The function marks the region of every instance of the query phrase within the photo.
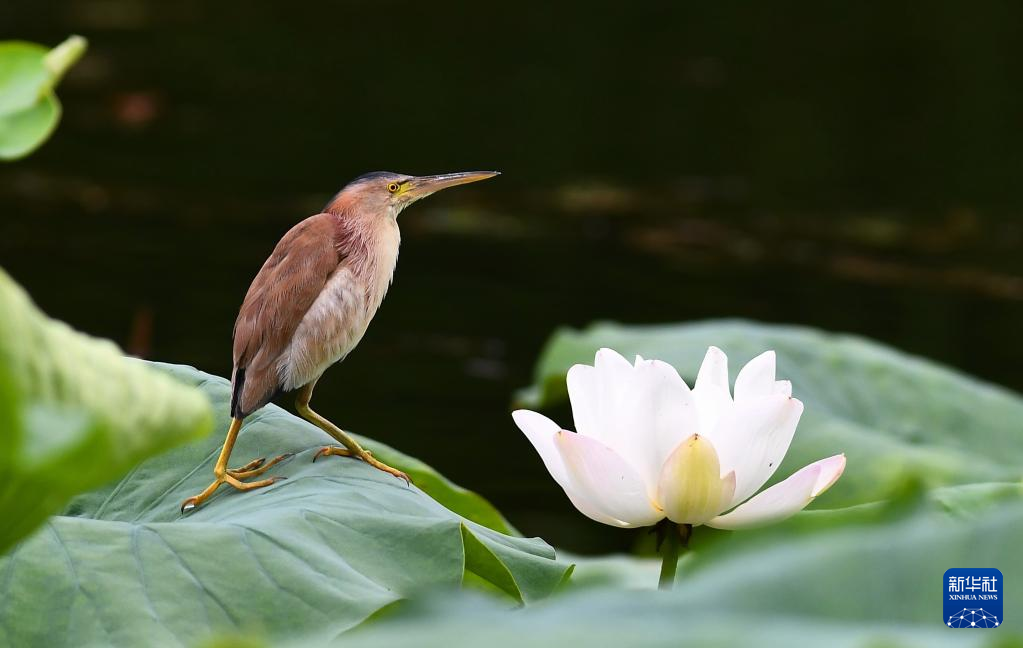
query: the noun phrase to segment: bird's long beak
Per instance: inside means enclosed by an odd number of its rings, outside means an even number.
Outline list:
[[[501,174],[496,171],[474,171],[415,177],[408,181],[408,194],[414,201],[423,198],[443,189],[455,186],[479,181],[491,178]]]

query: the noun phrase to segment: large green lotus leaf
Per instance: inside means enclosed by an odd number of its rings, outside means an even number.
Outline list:
[[[450,511],[419,489],[354,459],[329,457],[312,462],[314,452],[332,440],[316,427],[271,404],[247,418],[240,432],[231,463],[238,465],[257,457],[293,452],[295,456],[273,468],[271,474],[289,478],[264,489],[242,494],[225,486],[201,507],[183,517],[179,503],[208,485],[223,437],[215,435],[143,462],[118,483],[74,499],[67,509],[0,563],[0,645],[45,646],[56,636],[75,638],[75,645],[190,645],[216,633],[238,630],[275,640],[303,633],[322,641],[356,625],[388,605],[430,586],[476,586],[502,594],[507,606],[547,597],[565,578],[570,566],[555,559],[554,551],[543,541],[503,535]],[[198,385],[213,400],[220,428],[227,428],[229,388],[226,380],[185,367],[163,366],[180,379]]]
[[[1018,394],[957,373],[942,366],[858,337],[825,333],[811,329],[728,320],[664,326],[594,325],[583,331],[559,330],[548,343],[537,366],[534,386],[520,393],[520,404],[531,407],[551,406],[566,400],[565,375],[572,363],[592,363],[595,349],[608,346],[628,357],[636,354],[672,363],[691,386],[708,345],[717,345],[728,354],[732,379],[744,363],[768,348],[777,351],[779,377],[793,381],[793,394],[807,406],[788,455],[772,480],[777,482],[811,461],[844,451],[848,458],[846,473],[819,502],[834,507],[873,501],[884,497],[911,476],[932,486],[1019,479],[1023,460],[1023,401]]]
[[[0,552],[4,551],[64,505],[71,496],[111,481],[145,458],[187,440],[208,434],[212,426],[210,403],[202,392],[132,359],[125,358],[113,343],[85,336],[42,314],[13,280],[0,269],[0,520]]]
[[[383,443],[357,435],[353,435],[363,447],[371,451],[376,458],[389,465],[399,468],[406,473],[419,489],[425,492],[442,505],[476,523],[507,535],[521,535],[490,502],[478,494],[453,483],[430,466]]]
[[[786,648],[795,645],[842,646],[936,646],[1021,645],[1018,619],[1023,613],[1023,568],[1018,559],[1018,548],[1023,545],[1023,505],[1017,485],[1015,493],[1004,487],[982,488],[984,495],[962,491],[956,495],[964,501],[986,501],[977,512],[953,511],[929,504],[864,523],[791,534],[784,542],[744,545],[713,561],[684,563],[674,593],[605,587],[573,590],[545,604],[509,614],[486,601],[462,597],[428,597],[337,641],[334,645],[356,648],[364,646],[560,646],[760,646]],[[998,567],[1003,573],[1004,626],[987,632],[952,631],[946,628],[942,610],[942,580],[945,569],[966,566]]]
[[[68,68],[76,62],[86,48],[86,41],[78,36],[72,36],[52,50],[33,43],[14,41],[0,41],[0,159],[13,159],[24,156],[42,144],[50,135],[60,118],[60,104],[53,92],[53,88]]]

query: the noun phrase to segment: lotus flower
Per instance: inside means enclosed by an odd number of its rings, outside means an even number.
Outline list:
[[[804,406],[791,396],[791,382],[775,380],[775,354],[771,350],[751,360],[737,375],[733,395],[729,390],[727,358],[719,348],[709,347],[692,391],[673,367],[661,361],[638,358],[633,365],[612,349],[599,350],[593,366],[575,365],[568,372],[567,383],[577,432],[567,431],[541,414],[523,409],[513,413],[514,420],[538,452],[548,470],[578,510],[595,521],[619,527],[651,526],[666,518],[680,525],[704,525],[724,529],[741,529],[772,523],[796,514],[839,479],[845,467],[845,456],[840,454],[809,464],[784,480],[756,494],[776,471],[790,445]]]

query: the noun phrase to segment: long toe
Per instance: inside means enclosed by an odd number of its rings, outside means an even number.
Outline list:
[[[186,499],[181,506],[181,512],[184,513],[191,511],[206,501],[225,481],[225,477],[217,477],[207,488],[197,495]]]
[[[313,462],[314,462],[321,457],[332,455],[346,457],[352,457],[353,453],[349,450],[345,448],[334,446],[325,446],[316,452],[313,457]]]
[[[253,490],[269,486],[279,481],[282,481],[288,479],[285,477],[279,476],[253,482],[241,482],[229,476],[226,477],[226,482],[238,490],[245,491]]]
[[[232,474],[231,470],[222,476],[218,477],[204,490],[199,494],[185,500],[181,506],[181,513],[187,513],[201,505],[223,484],[227,484],[238,490],[243,491],[253,490],[274,484],[275,482],[284,480],[287,478],[280,476],[253,482],[243,482],[238,475],[253,476],[262,472],[271,466],[291,455],[280,455],[272,461],[246,473],[238,473]]]
[[[256,469],[263,465],[266,461],[265,457],[261,457],[251,461],[244,465],[240,467],[228,470],[228,472],[244,472]]]
[[[260,463],[250,462],[250,464],[256,464],[250,468],[248,464],[239,469],[226,471],[228,475],[236,479],[241,480],[259,476],[277,464],[293,456],[293,453],[287,453],[278,456],[268,462],[264,463],[265,459],[256,460]]]
[[[365,454],[359,457],[362,460],[377,469],[392,475],[405,481],[407,485],[411,485],[412,481],[406,473],[381,462],[372,457],[370,453],[366,452]]]

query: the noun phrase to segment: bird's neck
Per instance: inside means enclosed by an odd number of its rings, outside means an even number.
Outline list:
[[[394,218],[376,216],[371,219],[349,214],[335,214],[335,246],[341,259],[353,273],[366,281],[368,285],[381,292],[380,299],[391,281],[397,260],[400,243],[400,231]]]

